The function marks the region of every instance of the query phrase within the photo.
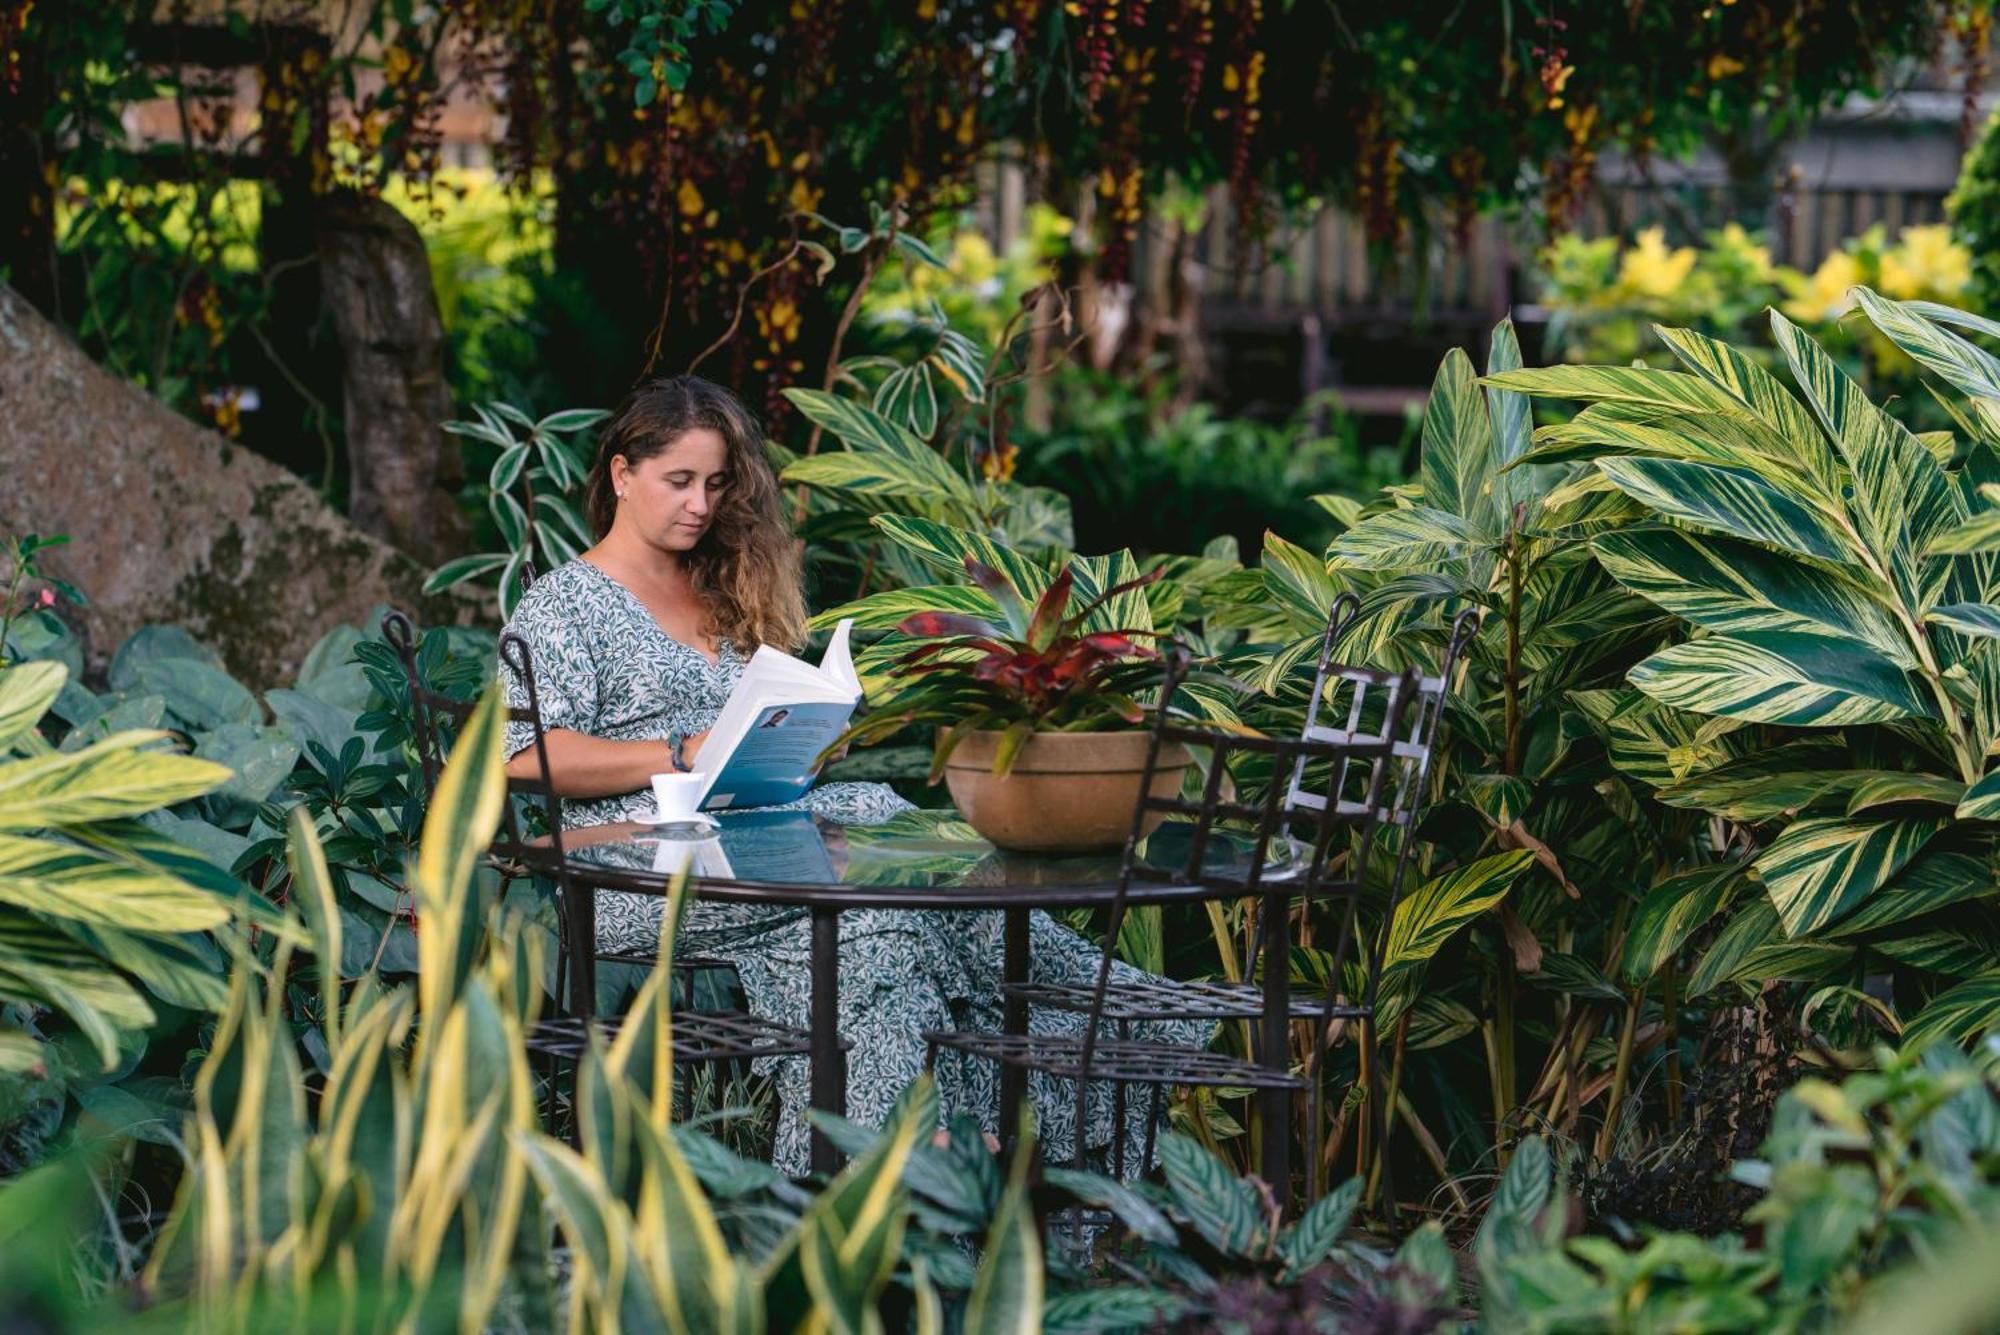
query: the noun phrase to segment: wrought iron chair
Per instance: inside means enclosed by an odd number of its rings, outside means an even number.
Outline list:
[[[548,1060],[547,1119],[554,1126],[561,1066],[573,1068],[588,1046],[592,1028],[608,1036],[615,1034],[622,1018],[596,1016],[596,964],[601,957],[652,966],[654,959],[619,955],[601,956],[596,950],[595,887],[578,864],[566,859],[560,802],[552,783],[531,650],[519,636],[506,632],[499,638],[499,656],[524,688],[527,705],[507,709],[507,721],[531,727],[537,772],[533,777],[509,777],[501,827],[486,857],[505,883],[520,876],[542,876],[553,886],[557,915],[555,1007],[528,1035],[528,1050]],[[754,1057],[805,1055],[811,1046],[805,1032],[735,1011],[696,1011],[677,1006],[673,1031],[673,1060],[678,1064],[746,1061]],[[475,707],[473,702],[447,696],[424,685],[413,626],[403,614],[391,610],[383,619],[383,635],[403,663],[412,717],[412,739],[428,803],[441,774],[448,749]],[[541,837],[528,830],[517,795],[539,809],[547,834]],[[726,963],[689,958],[675,961],[677,970]]]
[[[1256,739],[1172,725],[1164,708],[1156,718],[1155,749],[1165,739],[1211,748],[1214,756],[1201,803],[1145,798],[1139,805],[1121,876],[1121,893],[1134,876],[1138,834],[1149,810],[1176,811],[1197,819],[1191,857],[1199,860],[1216,819],[1255,820],[1253,867],[1261,867],[1276,818],[1280,836],[1309,832],[1311,859],[1295,879],[1263,882],[1255,869],[1240,887],[1244,898],[1263,898],[1250,958],[1262,955],[1266,965],[1262,982],[1229,983],[1159,980],[1112,983],[1108,974],[1125,905],[1115,905],[1096,984],[1009,983],[1007,993],[1016,1002],[1088,1013],[1086,1032],[1063,1073],[1141,1084],[1140,1067],[1122,1060],[1133,1046],[1125,1037],[1131,1023],[1146,1020],[1256,1021],[1261,1081],[1170,1079],[1168,1084],[1226,1084],[1258,1088],[1264,1104],[1264,1162],[1274,1184],[1284,1178],[1284,1100],[1301,1084],[1309,1085],[1313,1127],[1323,1115],[1319,1064],[1335,1021],[1373,1018],[1385,934],[1378,934],[1361,999],[1342,1002],[1338,985],[1354,940],[1355,911],[1382,824],[1402,829],[1388,886],[1388,913],[1398,900],[1428,780],[1435,735],[1454,667],[1478,622],[1474,611],[1457,618],[1436,676],[1398,674],[1334,665],[1333,652],[1360,610],[1351,593],[1335,601],[1322,644],[1305,726],[1297,740]],[[1325,994],[1293,997],[1289,992],[1289,902],[1338,901],[1342,918]],[[1268,753],[1273,777],[1259,806],[1218,802],[1217,793],[1231,753]],[[1291,1019],[1320,1022],[1306,1081],[1284,1084],[1268,1077],[1281,1068]],[[1343,830],[1353,835],[1346,876],[1328,874],[1329,842]],[[1147,1054],[1181,1078],[1213,1063],[1178,1063],[1160,1052]],[[1231,888],[1233,883],[1186,865],[1175,878]],[[1337,728],[1319,721],[1329,694],[1341,711]],[[1308,1165],[1308,1198],[1318,1196],[1317,1161]],[[1106,1019],[1118,1027],[1115,1040],[1096,1038]],[[1016,1043],[1008,1052],[1023,1059],[1043,1055]],[[954,1036],[938,1035],[938,1045],[967,1047]],[[1084,1084],[1078,1079],[1080,1119]],[[1324,788],[1309,782],[1324,774]]]

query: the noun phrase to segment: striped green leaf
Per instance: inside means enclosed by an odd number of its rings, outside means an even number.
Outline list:
[[[1225,1255],[1240,1256],[1249,1251],[1260,1235],[1263,1216],[1254,1188],[1196,1140],[1175,1132],[1167,1132],[1158,1139],[1160,1164],[1179,1211],[1207,1242]]]
[[[229,919],[228,903],[167,874],[105,858],[94,851],[47,840],[0,834],[0,902],[50,916],[134,930],[166,933],[200,931],[220,926]]]
[[[1836,563],[1860,564],[1844,535],[1822,517],[1762,477],[1745,469],[1666,459],[1629,457],[1598,460],[1597,468],[1622,491],[1661,514],[1749,541]]]
[[[1266,594],[1279,608],[1293,617],[1304,627],[1323,627],[1334,601],[1343,590],[1342,584],[1319,557],[1271,532],[1266,532],[1260,570],[1265,580]]]
[[[971,558],[1002,573],[1030,605],[1048,588],[1054,577],[1037,563],[1000,544],[972,532],[927,519],[898,515],[877,515],[870,522],[895,543],[932,569],[954,580],[967,579],[966,559]]]
[[[2000,551],[2000,507],[1991,507],[1973,512],[1971,517],[1936,534],[1924,549],[1927,555],[1967,554]]]
[[[1591,546],[1602,567],[1625,587],[1678,616],[1715,631],[1737,634],[1760,631],[1799,631],[1846,638],[1864,644],[1901,668],[1918,666],[1908,642],[1886,609],[1861,587],[1833,573],[1784,558],[1754,544],[1666,529],[1615,532],[1598,537]]]
[[[1471,532],[1491,536],[1497,535],[1501,526],[1498,501],[1493,492],[1494,448],[1492,428],[1472,363],[1461,349],[1454,348],[1445,356],[1434,379],[1423,418],[1421,468],[1423,502],[1429,507],[1462,518]]]
[[[1678,413],[1620,404],[1596,404],[1569,421],[1539,428],[1530,461],[1551,462],[1626,456],[1656,457],[1747,469],[1779,483],[1805,480],[1789,445],[1769,426],[1753,417]],[[1829,494],[1822,486],[1813,495]]]
[[[1971,406],[1990,438],[2000,433],[2000,358],[1931,321],[1914,304],[1886,299],[1865,286],[1857,286],[1850,291],[1872,323],[1901,350],[1971,398]]]
[[[1680,709],[1759,722],[1828,727],[1930,716],[1931,710],[1911,675],[1881,656],[1851,642],[1799,632],[1757,632],[1735,636],[1716,635],[1670,647],[1633,666],[1628,678],[1652,698]]]
[[[1893,881],[1882,887],[1841,920],[1823,930],[1822,935],[1835,938],[1858,934],[1907,921],[1960,902],[1983,898],[2000,889],[1993,865],[1959,851],[1927,851],[1908,865]]]
[[[1529,850],[1511,850],[1472,862],[1426,882],[1399,902],[1389,929],[1384,956],[1385,973],[1406,968],[1429,961],[1457,930],[1502,900],[1518,877],[1534,859]]]
[[[1366,518],[1336,538],[1333,551],[1348,564],[1365,569],[1394,569],[1432,567],[1464,556],[1471,537],[1463,521],[1455,514],[1425,506],[1385,511]]]
[[[1988,638],[2000,638],[2000,606],[1983,603],[1961,603],[1933,608],[1924,616],[1927,622],[1942,625],[1969,636]]]
[[[1598,691],[1572,692],[1568,698],[1602,731],[1611,764],[1629,777],[1654,786],[1670,784],[1704,772],[1730,760],[1735,753],[1727,736],[1743,726],[1734,719],[1704,716],[1666,707],[1637,691]]]
[[[1025,1136],[1010,1166],[1006,1189],[990,1226],[981,1263],[968,1296],[963,1326],[964,1335],[1032,1335],[1042,1329],[1046,1286],[1040,1227],[1029,1195],[1028,1176],[1034,1156],[1031,1132]]]
[[[1690,998],[1702,996],[1731,977],[1754,952],[1776,937],[1779,930],[1778,914],[1767,896],[1759,896],[1747,902],[1724,926],[1689,976],[1686,993]]]
[[[971,502],[970,485],[939,456],[926,450],[926,463],[876,450],[847,450],[825,452],[796,460],[786,466],[781,476],[783,481],[862,495],[913,497],[964,503]]]
[[[1961,781],[1930,774],[1895,772],[1859,772],[1846,806],[1846,814],[1852,816],[1862,811],[1886,806],[1916,803],[1954,807],[1961,801],[1967,786]]]
[[[1145,573],[1128,548],[1104,555],[1073,556],[1067,561],[1073,580],[1072,609],[1078,610],[1097,602],[1107,592],[1138,579]],[[1098,630],[1152,630],[1155,625],[1147,588],[1130,588],[1105,599],[1087,621],[1088,628]]]
[[[57,752],[0,766],[0,830],[27,830],[140,815],[206,794],[231,779],[231,770],[207,761],[147,748],[165,739],[165,733],[133,731],[114,735],[74,753]]]
[[[30,662],[0,670],[0,756],[37,724],[60,693],[68,678],[68,668],[60,661],[47,660]]]
[[[1810,408],[1849,466],[1861,536],[1886,563],[1901,593],[1913,603],[1916,586],[1915,555],[1929,546],[1934,537],[1965,519],[1963,502],[1934,457],[1907,429],[1872,403],[1815,342],[1775,310],[1770,315],[1774,335]]]
[[[1843,916],[1888,882],[1949,822],[1941,818],[1915,817],[1863,820],[1840,817],[1808,817],[1793,822],[1753,863],[1789,937],[1796,939],[1814,932]]]
[[[1945,1041],[1962,1045],[1991,1031],[2000,1024],[2000,968],[1976,976],[1951,988],[1932,999],[1905,1028],[1901,1038],[1905,1048],[1913,1050],[1934,1042]]]
[[[2000,770],[1984,776],[1964,791],[1954,813],[1959,819],[1974,820],[2000,821]]]
[[[1750,754],[1661,786],[1654,794],[1665,804],[1679,808],[1703,810],[1739,821],[1759,822],[1797,813],[1816,803],[1844,795],[1861,781],[1861,775],[1831,767],[1849,759],[1844,747],[1796,743]]]
[[[1535,396],[1568,399],[1589,403],[1608,402],[1656,407],[1671,411],[1745,416],[1750,412],[1739,400],[1701,377],[1681,372],[1640,367],[1558,366],[1508,372],[1487,377],[1486,384]]]
[[[1642,985],[1655,976],[1677,953],[1690,935],[1723,911],[1745,870],[1740,864],[1729,863],[1672,876],[1652,886],[1633,913],[1618,966],[1627,984]]]
[[[1899,963],[1914,968],[1961,978],[1979,974],[1991,967],[1995,959],[2000,959],[2000,941],[1996,941],[1990,932],[1961,929],[1935,928],[1872,938],[1868,944],[1871,950],[1879,951]]]
[[[1685,366],[1732,397],[1773,430],[1786,445],[1793,458],[1819,470],[1828,456],[1814,418],[1769,371],[1727,344],[1691,330],[1654,326],[1654,331]]]
[[[927,611],[951,612],[974,616],[997,622],[1002,613],[990,595],[975,585],[963,584],[899,588],[876,593],[817,614],[808,623],[812,629],[831,629],[844,619],[852,618],[857,629],[890,629],[910,616]]]
[[[153,1023],[156,1015],[141,995],[125,980],[76,944],[47,930],[40,922],[21,914],[0,911],[0,999],[56,1009],[73,1021],[96,1050],[106,1070],[118,1060],[118,1031],[137,1031]]]

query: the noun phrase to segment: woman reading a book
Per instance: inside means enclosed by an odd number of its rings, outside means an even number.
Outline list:
[[[649,381],[635,390],[604,425],[586,496],[597,545],[533,582],[507,626],[531,647],[553,783],[562,797],[566,830],[644,817],[655,811],[651,776],[692,767],[749,656],[762,644],[790,652],[806,638],[801,565],[755,420],[728,391],[691,375]],[[999,1022],[1000,914],[856,909],[842,916],[840,1031],[849,1041],[849,1113],[859,1121],[879,1126],[898,1092],[924,1067],[923,1031]],[[676,946],[683,952],[727,959],[737,967],[753,1014],[803,1028],[808,1017],[810,933],[805,909],[698,902],[688,912]],[[607,891],[596,896],[598,949],[643,955],[656,949],[663,900]],[[806,1063],[793,1057],[774,1063],[779,1110],[774,1158],[781,1169],[802,1176],[808,1160]],[[793,805],[843,825],[879,822],[910,806],[884,784],[840,782],[819,785]],[[1031,927],[1035,975],[1042,980],[1091,980],[1099,949],[1038,912]],[[947,1052],[937,1070],[942,1108],[993,1118],[995,1073],[990,1063],[951,1060]],[[1070,1154],[1074,1101],[1053,1087],[1039,1102],[1041,1134],[1057,1158]],[[529,724],[508,725],[509,774],[538,778]],[[1113,1132],[1108,1088],[1094,1105],[1087,1137],[1092,1148],[1108,1146]],[[1082,1016],[1037,1013],[1036,1029],[1074,1028]],[[1139,1168],[1144,1127],[1128,1126],[1127,1162]],[[510,703],[526,705],[525,686],[503,667]]]

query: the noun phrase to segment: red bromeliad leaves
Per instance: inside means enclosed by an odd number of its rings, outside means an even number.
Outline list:
[[[897,625],[896,629],[903,634],[929,638],[950,635],[963,635],[987,637],[998,637],[1001,630],[985,620],[965,614],[929,611],[913,614]]]

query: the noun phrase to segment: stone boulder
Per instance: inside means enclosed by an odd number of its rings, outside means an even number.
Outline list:
[[[124,638],[148,622],[178,625],[217,650],[232,673],[256,689],[286,684],[316,640],[337,624],[359,624],[381,603],[403,608],[424,624],[492,622],[497,616],[490,593],[421,596],[426,567],[353,526],[296,475],[196,424],[96,362],[12,289],[0,283],[0,535],[68,533],[72,541],[39,557],[45,569],[77,586],[91,602],[86,609],[60,609],[84,634],[90,667],[101,671]]]

